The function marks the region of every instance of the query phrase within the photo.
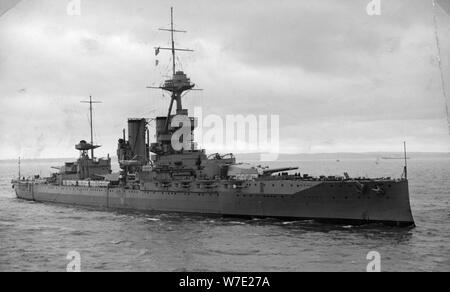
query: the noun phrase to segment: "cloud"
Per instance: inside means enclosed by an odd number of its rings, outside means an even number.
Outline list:
[[[369,17],[365,12],[366,1],[343,1],[333,0],[310,2],[289,0],[243,1],[174,1],[176,27],[188,30],[189,34],[176,34],[177,46],[196,49],[194,54],[180,53],[178,63],[204,92],[190,92],[184,99],[185,107],[203,106],[205,114],[280,114],[282,151],[358,151],[397,150],[397,144],[406,139],[412,141],[411,151],[447,151],[449,143],[445,120],[445,111],[437,64],[431,4],[418,0],[383,1],[381,17]],[[169,56],[159,55],[160,66],[154,68],[153,46],[168,45],[168,35],[156,29],[169,25],[169,5],[163,1],[82,1],[82,16],[67,16],[65,1],[40,0],[22,2],[0,19],[0,131],[4,138],[0,143],[0,158],[21,156],[54,157],[77,155],[72,146],[89,135],[86,106],[78,102],[91,95],[104,102],[95,108],[94,124],[97,141],[104,146],[100,152],[113,154],[127,118],[167,114],[168,97],[145,87],[159,84],[170,71]],[[449,76],[450,22],[444,12],[438,15],[445,76]]]

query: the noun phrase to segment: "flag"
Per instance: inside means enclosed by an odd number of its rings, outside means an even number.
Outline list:
[[[159,56],[158,55],[160,51],[160,48],[158,47],[159,48],[155,48],[155,56]]]

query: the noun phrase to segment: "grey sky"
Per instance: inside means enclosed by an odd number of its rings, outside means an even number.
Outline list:
[[[279,0],[225,1],[198,0],[194,1],[81,0],[81,16],[68,16],[66,12],[67,1],[24,0],[0,18],[0,150],[0,158],[77,156],[73,145],[89,135],[86,104],[78,103],[91,95],[104,102],[95,108],[95,140],[104,146],[100,152],[115,154],[116,142],[128,117],[150,117],[156,114],[165,114],[168,101],[160,92],[146,89],[146,85],[157,85],[169,71],[167,54],[160,57],[161,66],[155,67],[154,45],[169,45],[168,35],[156,29],[169,25],[169,8],[175,6],[175,25],[190,32],[177,36],[178,46],[196,49],[195,54],[179,54],[182,67],[204,92],[191,92],[185,99],[186,107],[202,106],[204,114],[280,114],[282,152],[400,151],[402,140],[408,140],[410,151],[450,151],[450,145],[436,54],[431,0],[382,0],[382,15],[369,17],[366,13],[367,0],[323,0],[317,1]],[[450,78],[450,17],[442,10],[437,10],[446,80]]]

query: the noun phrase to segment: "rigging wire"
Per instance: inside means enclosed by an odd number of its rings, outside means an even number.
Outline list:
[[[437,14],[436,10],[437,8],[435,0],[432,0],[433,8],[433,18],[435,34],[436,43],[437,51],[437,59],[440,72],[441,83],[442,91],[444,97],[445,103],[445,107],[447,120],[447,124],[449,132],[449,136],[450,134],[450,119],[448,103],[448,98],[446,88],[444,73],[442,66],[441,49],[438,30],[437,18]]]
[[[97,128],[95,128],[93,123],[92,121],[93,127],[93,141],[95,146],[95,144],[99,145],[98,138],[100,136],[96,135],[98,134],[97,132]],[[92,109],[93,113],[92,115],[94,118],[95,114],[94,108]],[[98,142],[95,142],[96,141]]]
[[[90,127],[90,119],[89,114],[86,114],[87,121],[88,123],[88,127]]]
[[[1,12],[0,13],[0,17],[1,17],[7,13],[9,11],[18,5],[21,1],[22,0],[17,1],[15,1],[17,2],[10,7]]]
[[[176,60],[178,65],[181,69],[181,71],[185,71],[183,69],[183,65],[181,61],[177,55]]]

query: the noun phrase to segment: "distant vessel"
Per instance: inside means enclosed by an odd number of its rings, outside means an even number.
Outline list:
[[[407,158],[401,157],[381,157],[381,159],[386,160],[397,160],[410,159],[410,157],[405,157]]]
[[[173,34],[178,31],[173,28],[173,11],[171,11],[171,26],[168,30],[172,37],[172,46],[168,48],[157,47],[156,50],[170,50],[172,54],[172,77],[157,88],[169,92],[171,96],[168,115],[156,117],[156,141],[150,143],[147,118],[128,119],[128,138],[125,131],[119,140],[117,154],[121,170],[119,174],[111,174],[111,158],[97,159],[94,155],[94,149],[99,148],[92,141],[92,102],[90,98],[91,120],[91,143],[82,140],[75,148],[80,151],[80,158],[75,162],[70,162],[58,168],[59,172],[47,178],[24,179],[20,177],[12,182],[17,196],[22,199],[73,205],[94,206],[109,209],[121,209],[147,211],[193,213],[224,216],[288,218],[293,219],[313,219],[321,221],[360,223],[376,222],[399,226],[415,226],[410,206],[406,163],[403,178],[351,178],[346,172],[344,177],[328,176],[312,177],[307,174],[291,173],[298,168],[282,168],[274,169],[251,166],[237,162],[233,154],[217,154],[207,155],[205,149],[197,149],[193,140],[183,141],[191,147],[177,151],[172,144],[172,136],[181,126],[173,126],[174,117],[182,118],[191,122],[190,133],[195,130],[196,118],[188,116],[188,110],[182,107],[182,94],[196,87],[184,73],[175,69],[175,51],[186,50],[174,48]],[[176,115],[171,111],[176,102]]]

